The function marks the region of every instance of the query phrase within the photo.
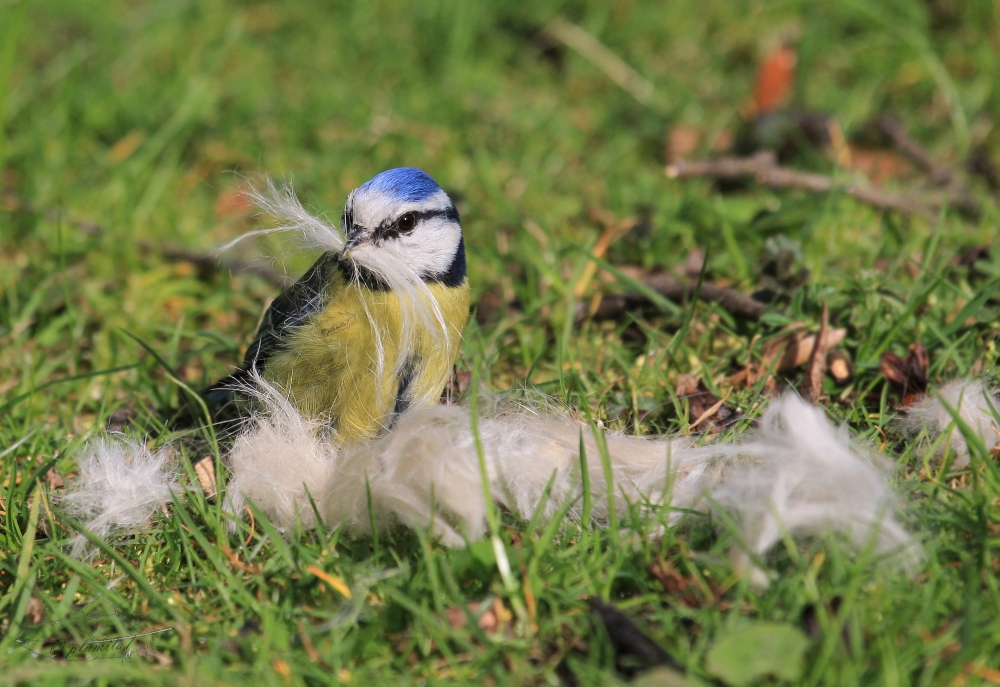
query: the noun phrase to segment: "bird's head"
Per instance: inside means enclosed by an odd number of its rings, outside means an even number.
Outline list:
[[[381,173],[350,193],[345,206],[342,225],[346,242],[339,259],[361,265],[382,263],[381,257],[389,258],[396,264],[404,263],[424,281],[460,282],[465,276],[465,257],[461,226],[457,210],[448,195],[427,173],[415,168],[396,168]]]

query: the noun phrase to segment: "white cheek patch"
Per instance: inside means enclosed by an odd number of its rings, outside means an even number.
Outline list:
[[[456,255],[461,237],[461,228],[457,222],[441,217],[433,217],[419,222],[412,233],[384,242],[382,248],[397,255],[400,259],[404,259],[423,276],[440,275],[448,271]]]

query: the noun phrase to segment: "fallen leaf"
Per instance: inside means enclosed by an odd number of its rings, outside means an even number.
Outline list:
[[[42,604],[38,598],[31,596],[26,607],[24,617],[29,620],[32,624],[37,625],[43,621],[44,617],[44,609]]]
[[[250,213],[253,209],[254,205],[252,201],[241,186],[235,186],[221,193],[215,202],[214,213],[216,218],[235,217],[242,217]]]
[[[758,113],[763,113],[773,111],[786,104],[790,97],[795,78],[795,68],[797,60],[797,56],[794,48],[788,45],[783,45],[765,57],[758,69],[754,90],[754,104]]]
[[[284,660],[280,658],[273,658],[271,662],[275,672],[280,675],[286,684],[290,684],[291,676],[291,670],[289,664]]]
[[[169,656],[161,652],[155,650],[144,644],[138,644],[138,654],[143,657],[152,659],[161,666],[165,667],[169,667],[173,665],[173,659]]]
[[[127,407],[120,407],[114,410],[109,417],[107,423],[107,430],[110,432],[121,432],[129,427],[134,426],[134,420],[138,417],[138,413],[134,408]]]
[[[615,649],[616,658],[620,667],[624,669],[660,665],[668,665],[677,666],[676,662],[655,642],[637,627],[629,617],[614,607],[596,598],[591,598],[589,604],[593,612],[600,618]]]
[[[484,611],[482,602],[471,602],[468,607],[473,617],[477,617],[477,625],[485,632],[489,634],[511,629],[509,625],[513,617],[512,613],[506,608],[499,597],[494,597],[493,601]],[[449,625],[454,629],[460,629],[466,626],[468,619],[466,612],[460,607],[453,606],[445,609],[445,615]]]
[[[1000,685],[1000,670],[993,669],[983,665],[974,665],[968,669],[971,673],[992,684],[996,685]]]
[[[672,164],[687,157],[692,153],[696,152],[701,142],[701,133],[699,129],[695,127],[686,125],[675,125],[669,130],[667,144],[667,161]]]
[[[798,680],[802,671],[804,654],[810,642],[799,629],[787,624],[771,622],[757,622],[726,634],[715,642],[706,656],[706,670],[732,687],[741,687],[766,676],[771,676],[790,682]]]
[[[193,466],[199,480],[200,485],[207,498],[215,497],[217,491],[217,487],[214,464],[214,459],[211,457],[206,457],[196,462]]]
[[[65,483],[62,477],[54,467],[49,469],[46,474],[45,479],[49,486],[50,490],[61,489],[65,487]]]
[[[591,219],[603,225],[603,229],[591,251],[591,255],[599,259],[604,258],[608,250],[612,245],[635,227],[638,222],[637,218],[627,218],[619,220],[611,213],[597,208],[592,208],[589,212]],[[574,297],[579,300],[586,291],[597,271],[598,265],[595,260],[590,260],[585,266],[583,272],[574,287]]]
[[[743,370],[729,377],[728,381],[734,385],[751,385],[761,380],[773,364],[775,373],[784,373],[803,365],[808,361],[816,343],[817,334],[810,334],[799,325],[799,327],[768,341],[762,348],[760,362],[752,362]],[[826,349],[834,348],[843,340],[847,332],[844,328],[828,329],[821,346]]]
[[[918,342],[910,345],[906,358],[902,358],[891,351],[883,353],[879,362],[880,371],[902,398],[902,406],[907,407],[920,400],[926,393],[927,389],[929,362],[928,354],[922,343]]]
[[[881,187],[886,183],[912,174],[913,169],[911,164],[903,157],[893,151],[873,150],[851,147],[848,168],[859,172],[869,179],[875,186]]]
[[[220,549],[230,562],[239,569],[250,574],[259,574],[264,570],[261,568],[253,568],[241,562],[236,554],[234,554],[228,546],[224,545]]]
[[[691,430],[700,433],[706,433],[717,432],[731,424],[738,413],[724,402],[728,397],[720,399],[710,392],[701,379],[691,375],[679,374],[675,388],[678,398],[687,400],[689,408],[688,416]]]
[[[651,574],[659,581],[664,590],[669,596],[678,598],[686,607],[697,608],[702,606],[702,596],[697,593],[698,586],[690,579],[682,575],[675,567],[665,560],[661,560],[652,564],[649,569]]]

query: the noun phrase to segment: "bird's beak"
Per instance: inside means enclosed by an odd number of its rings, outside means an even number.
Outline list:
[[[342,260],[346,258],[351,250],[363,242],[368,238],[369,234],[363,227],[352,226],[347,234],[347,240],[340,254],[339,258]]]

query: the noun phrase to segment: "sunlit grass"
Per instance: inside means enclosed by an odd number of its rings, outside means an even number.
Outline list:
[[[893,398],[878,372],[879,354],[921,340],[930,352],[932,379],[996,374],[997,300],[975,300],[1000,277],[995,254],[967,269],[956,262],[964,248],[993,240],[999,214],[990,206],[976,222],[947,213],[936,223],[884,215],[843,198],[754,189],[723,195],[707,182],[672,181],[663,173],[669,128],[683,124],[703,131],[700,156],[719,132],[736,130],[761,51],[787,37],[799,45],[798,103],[831,112],[851,136],[876,115],[891,111],[938,157],[956,165],[978,144],[996,154],[998,10],[988,3],[937,2],[857,3],[538,3],[518,9],[483,3],[246,3],[211,2],[87,3],[38,2],[0,5],[0,493],[1,680],[25,684],[194,683],[311,684],[463,681],[487,684],[607,684],[619,679],[610,642],[587,609],[586,598],[605,596],[627,612],[695,678],[707,679],[704,656],[717,636],[755,618],[802,626],[807,607],[819,618],[806,657],[803,684],[973,684],[997,664],[998,485],[984,455],[966,473],[933,479],[912,450],[902,453],[896,480],[911,505],[907,516],[928,554],[915,578],[831,542],[805,541],[768,559],[779,575],[766,590],[750,588],[728,561],[735,533],[702,515],[659,533],[668,512],[624,517],[617,532],[499,517],[498,531],[511,564],[512,580],[501,580],[491,541],[449,551],[419,532],[395,530],[357,541],[329,528],[278,533],[259,515],[230,533],[218,503],[185,493],[138,537],[117,541],[82,563],[64,555],[70,531],[54,505],[48,469],[73,474],[73,455],[122,406],[137,411],[132,433],[158,446],[174,438],[162,421],[184,401],[176,380],[197,389],[232,369],[275,288],[254,275],[211,273],[163,257],[163,245],[208,252],[254,225],[231,201],[245,177],[291,177],[307,206],[336,219],[348,191],[384,168],[408,164],[426,169],[454,196],[462,215],[478,317],[469,326],[460,365],[491,392],[535,388],[624,431],[648,434],[687,430],[687,403],[672,391],[679,373],[697,374],[715,391],[782,327],[798,322],[815,329],[825,302],[857,372],[846,388],[826,382],[830,415],[891,456],[903,447],[891,424]],[[607,279],[602,273],[577,293],[605,218],[638,220],[607,252],[611,264],[678,269],[692,249],[708,250],[710,278],[749,293],[759,288],[762,243],[778,233],[799,243],[812,279],[751,324],[709,304],[662,304],[607,323],[575,317]],[[38,661],[15,640],[39,607],[45,621],[63,619],[87,602],[103,613],[139,613],[164,632],[154,657],[72,664]],[[659,92],[655,106],[642,106],[588,62],[539,33],[555,13],[581,24],[650,80]],[[270,238],[247,249],[297,278],[314,258]],[[666,592],[649,567],[665,560],[693,585],[685,598]],[[208,436],[176,443],[184,461],[212,453]],[[753,415],[759,388],[736,389],[729,402]],[[344,582],[351,599],[310,571],[310,565]],[[464,607],[476,618],[490,608],[499,624],[462,622]]]

